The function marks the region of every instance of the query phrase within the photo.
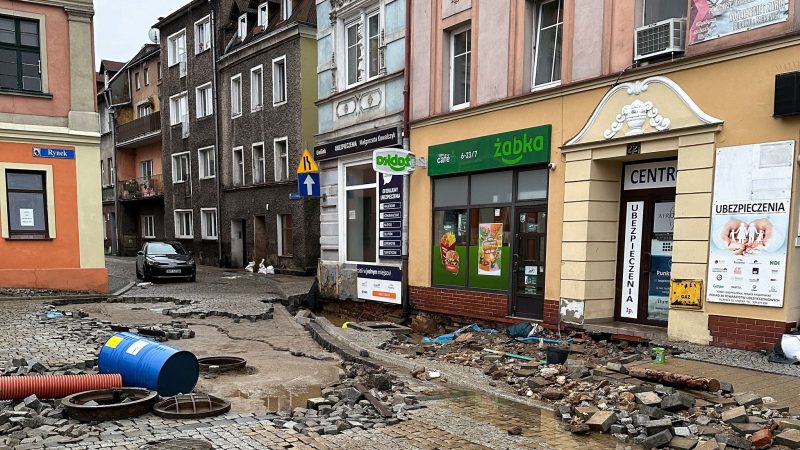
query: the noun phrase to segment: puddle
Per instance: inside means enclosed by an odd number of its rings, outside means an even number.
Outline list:
[[[295,389],[281,387],[262,399],[268,411],[276,411],[284,407],[301,407],[305,408],[307,404],[307,400],[311,398],[321,397],[321,388],[318,384]]]

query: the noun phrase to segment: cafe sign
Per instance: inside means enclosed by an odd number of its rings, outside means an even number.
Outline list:
[[[551,137],[551,124],[541,126],[432,146],[428,150],[428,175],[436,176],[496,169],[510,168],[550,162]]]

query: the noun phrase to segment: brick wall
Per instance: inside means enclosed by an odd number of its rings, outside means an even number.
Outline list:
[[[709,315],[709,328],[712,338],[712,345],[721,347],[734,348],[755,351],[763,350],[771,351],[782,335],[796,326],[794,322],[789,323],[774,321],[713,315]]]
[[[412,307],[417,310],[500,322],[510,323],[515,322],[507,318],[508,310],[507,303],[509,297],[505,294],[499,294],[464,290],[421,287],[410,286],[410,298]]]
[[[555,300],[549,300],[545,299],[544,303],[543,314],[544,323],[552,325],[557,325],[559,321],[560,311],[560,302]]]

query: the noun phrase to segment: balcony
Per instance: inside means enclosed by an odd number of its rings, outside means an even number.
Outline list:
[[[115,201],[115,190],[113,186],[103,186],[102,189],[102,202],[105,203],[110,203]]]
[[[161,114],[159,110],[149,115],[134,120],[118,126],[116,130],[116,139],[118,148],[129,148],[160,141],[161,119]]]
[[[163,198],[163,179],[161,174],[145,177],[126,180],[121,180],[117,182],[117,190],[119,201],[131,201]]]

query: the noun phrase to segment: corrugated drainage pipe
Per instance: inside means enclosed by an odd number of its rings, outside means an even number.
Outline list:
[[[91,375],[55,375],[33,376],[16,376],[0,377],[0,400],[11,400],[22,399],[34,394],[38,397],[43,399],[62,398],[66,396],[84,391],[122,387],[122,378],[120,374],[93,374]]]

